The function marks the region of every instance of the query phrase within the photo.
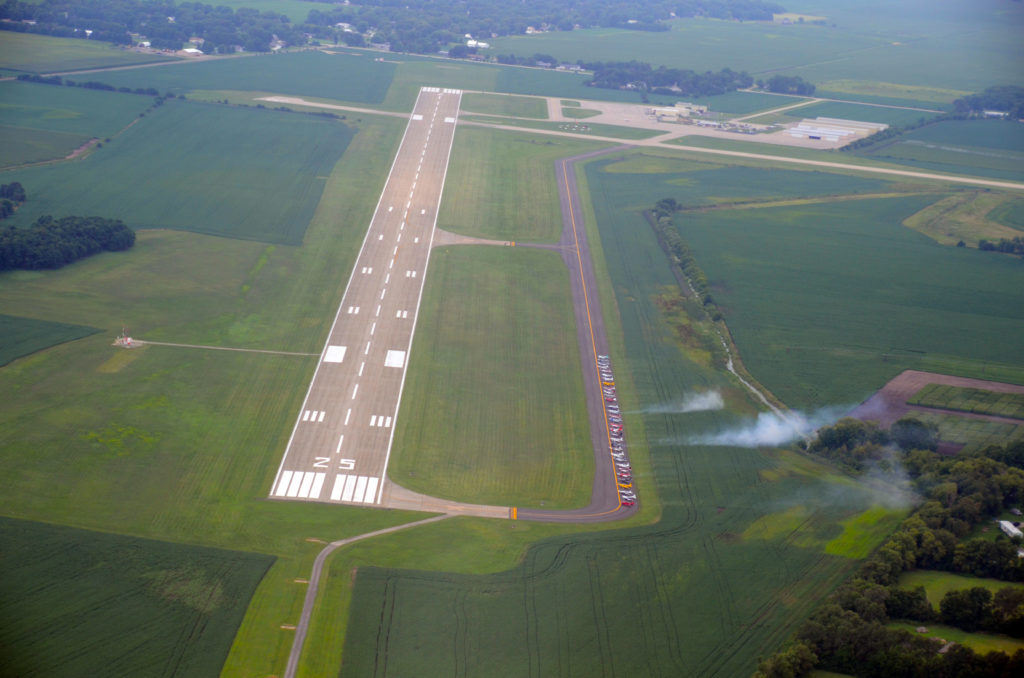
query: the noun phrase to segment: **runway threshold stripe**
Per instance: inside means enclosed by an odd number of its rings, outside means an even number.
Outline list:
[[[283,471],[275,492],[275,496],[285,496],[293,473],[292,471]]]
[[[339,501],[341,498],[346,476],[342,474],[335,475],[336,476],[330,497],[332,501]]]
[[[308,498],[316,474],[313,472],[307,472],[302,475],[304,476],[297,495],[301,498]]]
[[[375,477],[369,477],[367,484],[366,491],[364,495],[364,503],[375,503],[376,499],[376,495],[379,479]]]
[[[322,473],[316,473],[312,487],[309,494],[309,498],[314,499],[319,499],[322,489],[326,474]]]
[[[353,501],[361,503],[364,501],[364,495],[367,485],[368,478],[364,476],[359,476],[357,480],[353,497]]]
[[[297,496],[302,481],[305,474],[302,472],[294,472],[286,493],[286,497],[293,498]]]
[[[346,476],[345,483],[342,494],[341,500],[347,502],[352,500],[353,492],[355,488],[356,476]]]

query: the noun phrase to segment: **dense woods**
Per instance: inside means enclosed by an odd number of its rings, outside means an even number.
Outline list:
[[[14,213],[18,205],[26,201],[26,195],[23,186],[18,182],[11,182],[13,183],[0,185],[0,219],[6,218]]]
[[[288,17],[276,13],[187,2],[176,4],[168,0],[42,0],[38,2],[7,0],[0,6],[1,29],[131,44],[131,34],[144,35],[155,48],[179,49],[192,37],[204,38],[203,51],[233,52],[236,46],[249,51],[269,51],[275,39],[289,45],[305,45],[310,37],[360,46],[366,43],[389,44],[394,51],[432,53],[463,41],[466,33],[485,39],[494,36],[523,34],[529,26],[541,30],[572,30],[579,27],[615,27],[636,30],[668,30],[664,21],[676,17],[707,17],[731,20],[771,20],[773,13],[785,11],[780,5],[760,0],[580,0],[571,4],[552,0],[528,0],[512,3],[495,0],[453,0],[442,3],[431,0],[366,0],[343,4],[327,1],[312,5],[304,23],[292,23]]]
[[[752,85],[754,79],[745,72],[735,72],[728,68],[715,72],[697,73],[691,70],[661,67],[655,68],[645,62],[580,62],[582,67],[593,72],[593,77],[587,84],[597,87],[615,89],[633,89],[654,94],[679,95],[694,97],[710,96],[722,94]]]
[[[991,87],[980,93],[961,98],[954,101],[954,110],[961,115],[984,115],[986,111],[1005,113],[1013,120],[1024,118],[1024,87],[1018,86],[996,86]]]
[[[128,249],[134,244],[136,234],[119,220],[106,219],[98,217],[82,217],[70,216],[55,220],[49,216],[42,216],[31,227],[23,229],[8,227],[0,230],[0,271],[18,269],[54,269],[103,251],[120,251]]]
[[[1018,556],[1019,543],[996,531],[995,537],[975,535],[984,523],[998,531],[992,520],[1003,511],[1024,503],[1024,442],[991,447],[976,453],[947,457],[917,446],[934,442],[934,431],[918,421],[905,419],[887,433],[868,423],[847,419],[822,429],[809,447],[809,451],[861,471],[901,466],[908,473],[912,487],[922,499],[921,505],[862,566],[856,576],[837,590],[798,632],[792,645],[759,664],[757,677],[806,676],[814,667],[861,677],[1006,677],[1024,675],[1024,650],[1009,656],[999,651],[981,655],[962,645],[943,646],[942,642],[886,626],[887,622],[944,623],[969,631],[984,630],[1024,637],[1024,592],[1018,587],[1004,587],[994,592],[980,587],[949,591],[936,611],[926,598],[924,588],[904,589],[897,586],[900,575],[917,567],[1015,582],[1024,581],[1024,560]]]

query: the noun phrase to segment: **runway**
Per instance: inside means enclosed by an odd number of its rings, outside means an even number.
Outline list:
[[[271,499],[380,505],[404,381],[461,99],[461,90],[425,87],[420,90],[397,153],[358,256],[271,489]]]

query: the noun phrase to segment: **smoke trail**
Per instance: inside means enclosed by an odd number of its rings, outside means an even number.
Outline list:
[[[799,438],[806,437],[819,427],[834,423],[850,409],[846,407],[828,407],[809,414],[793,411],[778,414],[773,412],[760,412],[755,419],[746,421],[736,427],[717,432],[692,436],[687,440],[687,444],[747,447],[774,446],[785,445]]]
[[[668,414],[685,413],[724,409],[724,399],[718,390],[711,391],[692,393],[687,395],[679,401],[654,405],[644,409],[643,413],[660,414]]]

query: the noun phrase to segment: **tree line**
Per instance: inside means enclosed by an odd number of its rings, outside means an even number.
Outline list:
[[[648,63],[635,61],[625,62],[582,62],[578,64],[585,69],[593,72],[592,78],[586,83],[590,86],[613,89],[631,89],[646,93],[695,97],[718,95],[753,85],[754,79],[745,72],[735,72],[728,68],[715,72],[697,73],[691,70],[652,66]]]
[[[1016,236],[1011,239],[1002,238],[997,242],[994,243],[984,239],[979,240],[978,248],[983,251],[992,251],[1012,254],[1020,256],[1024,256],[1024,237]]]
[[[0,185],[0,219],[4,219],[13,214],[16,210],[17,206],[26,201],[26,194],[22,185],[18,182],[11,182],[13,183]]]
[[[957,99],[953,102],[954,111],[961,115],[984,115],[985,111],[994,111],[1007,113],[1009,118],[1016,120],[1024,118],[1024,87],[1009,85],[989,87],[982,92]]]
[[[778,93],[800,95],[808,96],[813,95],[816,89],[815,85],[805,80],[799,76],[787,76],[779,74],[773,76],[766,81],[758,81],[758,86],[771,92]]]
[[[65,79],[60,76],[45,76],[33,74],[21,74],[16,77],[19,81],[59,86],[78,87],[89,89],[105,91],[118,91],[116,92],[159,97],[160,95],[157,89],[151,87],[147,88],[141,88],[115,87],[109,84],[97,81],[76,82],[69,79]],[[175,96],[168,92],[164,97],[171,98]]]
[[[896,435],[906,437],[901,444],[872,424],[848,419],[821,430],[807,449],[828,459],[844,459],[852,451],[864,446],[889,445],[893,463],[900,463],[909,475],[913,488],[925,501],[861,567],[855,576],[833,593],[799,630],[790,645],[758,665],[757,678],[800,677],[817,668],[866,678],[900,676],[911,678],[1001,677],[1024,675],[1024,649],[1011,655],[995,651],[982,655],[960,644],[942,649],[942,642],[886,626],[890,621],[943,622],[970,631],[981,629],[1024,637],[1024,594],[1019,587],[1004,587],[994,593],[977,587],[952,592],[943,598],[937,611],[928,603],[923,586],[909,591],[898,586],[899,575],[917,567],[1014,582],[1024,581],[1024,559],[1018,557],[1019,542],[999,533],[995,538],[967,538],[980,524],[989,523],[1006,508],[1019,506],[1024,499],[1024,442],[1016,442],[950,458],[915,446],[917,440],[931,441],[932,429],[918,421],[904,420]]]
[[[673,216],[681,207],[674,198],[665,198],[658,201],[649,213],[652,217],[649,221],[654,229],[660,245],[670,259],[670,266],[684,276],[690,288],[702,305],[705,311],[712,320],[717,321],[721,320],[722,316],[710,291],[710,285],[706,275],[697,263],[688,245],[673,224]]]
[[[70,216],[55,220],[52,216],[41,216],[31,227],[22,229],[11,226],[0,230],[0,271],[19,269],[35,270],[40,269],[55,269],[102,251],[122,251],[131,248],[135,241],[135,233],[119,220],[91,217]]]

